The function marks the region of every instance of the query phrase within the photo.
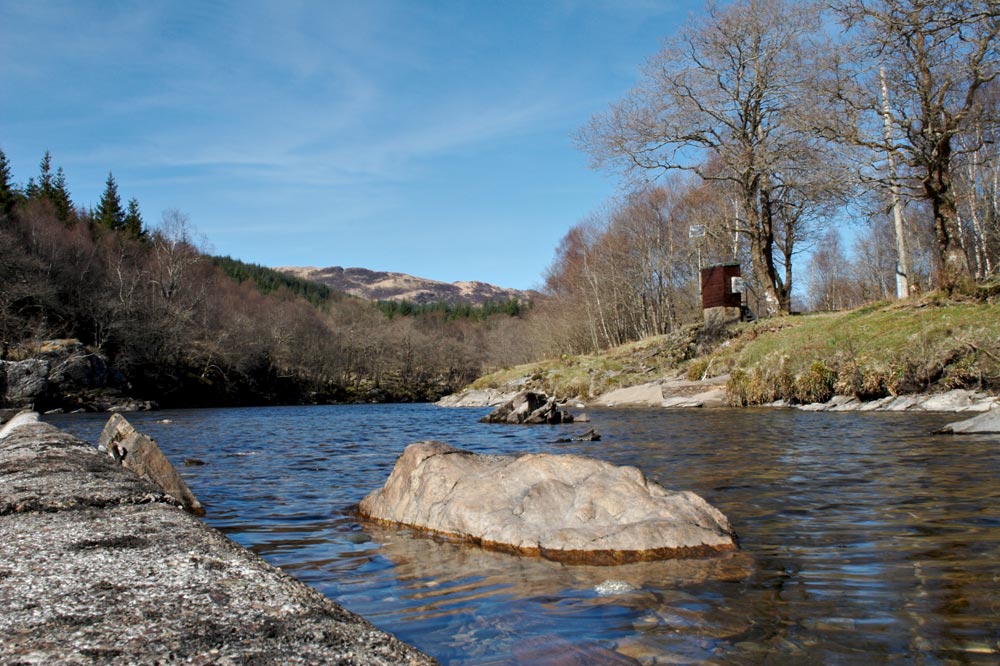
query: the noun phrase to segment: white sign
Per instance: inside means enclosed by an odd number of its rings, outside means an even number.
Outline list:
[[[743,277],[731,277],[731,293],[741,293],[745,287],[745,283]]]
[[[700,238],[706,236],[706,227],[703,225],[691,225],[689,228],[689,238]]]

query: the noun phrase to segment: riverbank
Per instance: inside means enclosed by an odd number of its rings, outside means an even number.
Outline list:
[[[0,349],[0,410],[32,409],[43,413],[126,412],[148,411],[161,408],[265,406],[270,405],[345,404],[433,401],[455,389],[454,385],[435,379],[405,380],[388,372],[377,382],[359,377],[347,383],[321,382],[315,385],[289,377],[274,375],[263,381],[244,384],[217,378],[213,380],[198,369],[180,365],[171,367],[133,368],[131,377],[113,364],[105,354],[74,339],[57,339]],[[147,382],[146,374],[168,375],[172,378],[170,386]]]
[[[299,582],[177,507],[177,501],[120,466],[97,448],[44,423],[30,422],[0,430],[0,555],[0,596],[5,602],[0,619],[0,662],[29,664],[86,663],[132,664],[157,662],[302,664],[333,663],[366,665],[433,664],[433,660]]]
[[[595,354],[571,356],[500,370],[477,380],[463,392],[438,404],[468,406],[522,390],[536,390],[573,402],[603,406],[708,407],[731,406],[790,406],[816,410],[947,411],[983,411],[996,405],[1000,387],[1000,305],[990,302],[949,300],[931,295],[920,300],[875,304],[851,311],[776,318],[738,325],[723,331],[706,331],[697,325]]]

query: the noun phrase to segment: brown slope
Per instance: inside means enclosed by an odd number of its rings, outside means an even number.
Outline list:
[[[504,288],[477,281],[464,281],[447,283],[394,272],[377,271],[361,268],[347,268],[334,266],[325,268],[309,267],[278,267],[274,269],[292,276],[325,284],[336,290],[341,291],[369,300],[396,300],[417,303],[445,302],[453,304],[462,303],[481,305],[486,302],[516,299],[526,302],[532,298],[533,292]]]

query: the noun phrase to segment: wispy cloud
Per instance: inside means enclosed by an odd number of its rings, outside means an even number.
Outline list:
[[[118,165],[140,161],[147,166],[210,168],[218,172],[320,185],[412,177],[423,163],[448,153],[484,146],[528,132],[560,109],[562,102],[536,89],[521,91],[470,89],[451,90],[436,79],[435,68],[450,57],[446,43],[432,53],[420,50],[432,41],[429,35],[408,34],[395,14],[379,4],[339,5],[316,14],[314,4],[232,3],[213,6],[210,14],[193,5],[157,5],[137,14],[109,12],[99,38],[92,29],[57,49],[84,55],[83,71],[109,67],[122,76],[105,91],[94,90],[93,102],[80,110],[81,117],[119,127],[120,143],[93,145],[87,154]],[[426,86],[445,90],[441,95],[425,95],[415,77],[427,77]],[[62,56],[53,52],[48,67],[57,67]],[[79,9],[71,20],[87,22]]]

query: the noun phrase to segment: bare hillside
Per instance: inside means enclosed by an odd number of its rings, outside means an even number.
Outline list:
[[[504,288],[477,281],[466,281],[447,283],[394,272],[373,271],[368,269],[333,266],[325,268],[309,267],[276,267],[278,271],[292,276],[325,284],[336,290],[370,300],[403,300],[419,304],[435,302],[483,304],[488,301],[499,301],[513,299],[524,301],[531,300],[532,292]]]

